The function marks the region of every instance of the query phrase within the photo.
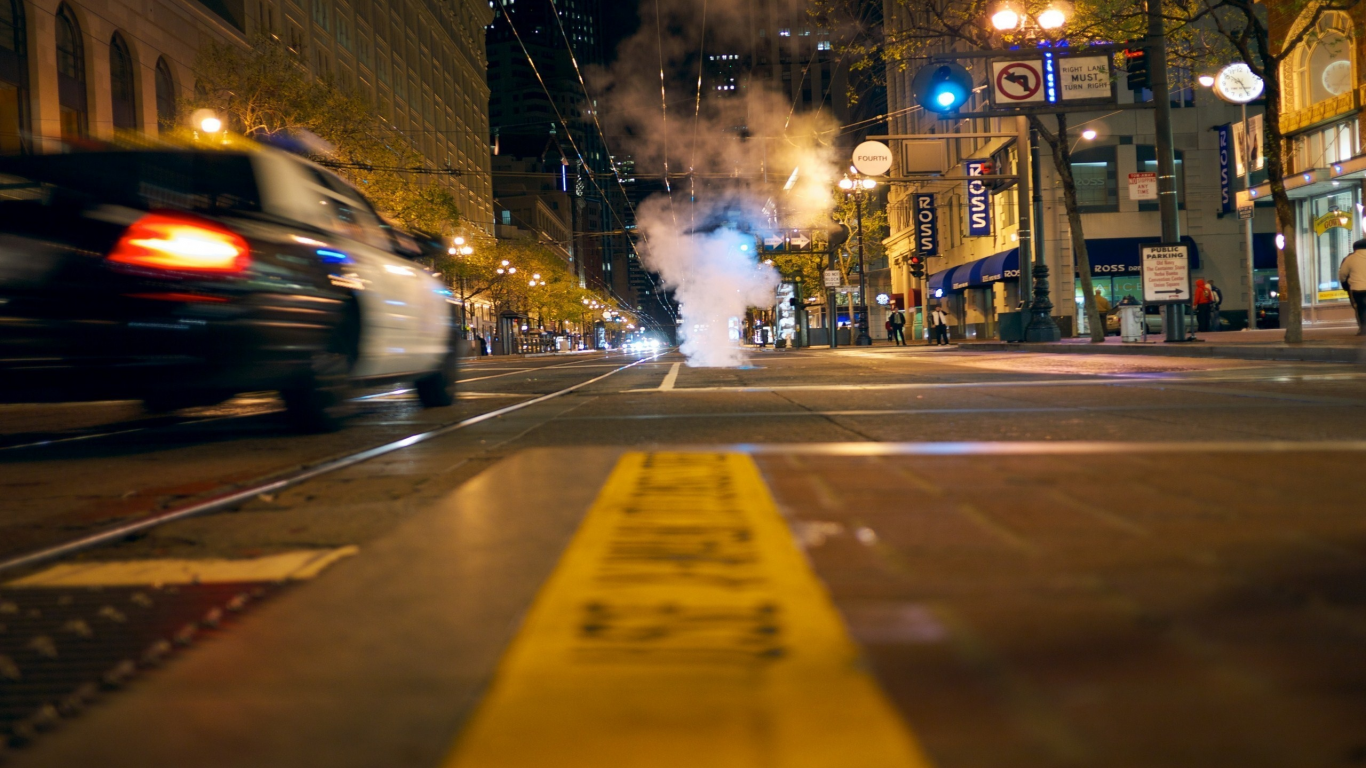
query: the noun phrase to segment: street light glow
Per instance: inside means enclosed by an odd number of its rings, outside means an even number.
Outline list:
[[[852,190],[854,186],[854,182],[846,176],[838,184],[841,189],[846,190]]]
[[[203,132],[212,134],[220,131],[222,127],[222,121],[215,117],[206,117],[200,122],[200,127]]]
[[[1082,138],[1088,141],[1094,140],[1097,136],[1097,132],[1093,129],[1087,129],[1082,132]]]
[[[1020,26],[1020,16],[1008,4],[1004,6],[991,17],[992,23],[997,30],[1004,31],[1014,30]]]
[[[1201,86],[1206,87],[1212,87],[1215,82],[1215,77],[1207,74],[1199,76],[1198,81]]]
[[[862,184],[863,188],[867,190],[871,190],[875,188],[877,184],[876,179],[867,178],[862,180]]]
[[[462,246],[467,242],[463,236],[456,236],[453,241],[455,246]]]
[[[1055,6],[1051,5],[1038,15],[1037,21],[1040,27],[1044,29],[1051,30],[1061,28],[1066,22],[1067,18],[1065,12]]]

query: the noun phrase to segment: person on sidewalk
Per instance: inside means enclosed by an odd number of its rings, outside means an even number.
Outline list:
[[[1358,325],[1358,336],[1366,336],[1366,239],[1354,242],[1352,253],[1341,262],[1339,270],[1339,280],[1341,289],[1347,291],[1351,303],[1354,309]]]
[[[1211,279],[1206,281],[1206,287],[1209,293],[1211,310],[1211,331],[1220,331],[1222,324],[1221,310],[1222,298],[1222,293],[1213,280]]]
[[[1110,302],[1103,295],[1101,289],[1098,288],[1094,290],[1095,302],[1103,335],[1108,335],[1107,321],[1108,315],[1111,310]]]
[[[1204,279],[1197,279],[1192,300],[1197,318],[1197,332],[1208,332],[1210,323],[1211,302],[1209,289]]]
[[[932,314],[932,344],[937,345],[949,345],[948,315],[940,306],[936,306]]]
[[[904,313],[899,308],[893,307],[893,310],[887,321],[889,332],[889,340],[900,346],[905,346],[904,329],[906,322],[906,318]]]

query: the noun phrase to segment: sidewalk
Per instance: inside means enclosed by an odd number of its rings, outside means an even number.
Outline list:
[[[1071,338],[1053,343],[1017,343],[994,341],[958,341],[959,349],[978,351],[1010,351],[1044,353],[1144,355],[1210,358],[1231,358],[1276,361],[1359,363],[1366,362],[1366,337],[1357,337],[1355,327],[1308,328],[1304,332],[1305,342],[1295,345],[1285,343],[1283,329],[1197,333],[1198,341],[1179,343],[1165,343],[1161,336],[1150,335],[1145,342],[1125,343],[1118,337],[1107,337],[1103,344],[1094,344],[1085,338]]]

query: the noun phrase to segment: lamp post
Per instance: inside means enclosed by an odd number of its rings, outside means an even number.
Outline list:
[[[453,244],[448,250],[448,255],[457,256],[462,260],[462,266],[459,272],[460,287],[461,331],[462,338],[467,338],[468,324],[466,270],[463,264],[464,258],[474,253],[474,249],[469,245],[463,236],[454,236]]]
[[[1250,74],[1246,78],[1254,85],[1245,92],[1235,95],[1227,94],[1221,89],[1215,87],[1218,78],[1208,74],[1200,76],[1198,80],[1201,86],[1212,88],[1217,96],[1226,102],[1239,104],[1244,135],[1243,150],[1236,160],[1243,165],[1244,190],[1250,195],[1252,187],[1250,178],[1252,161],[1250,150],[1252,144],[1247,127],[1247,103],[1261,96],[1264,88],[1259,78]],[[1256,321],[1256,305],[1255,266],[1253,248],[1253,220],[1250,214],[1244,221],[1244,240],[1247,257],[1247,289],[1248,313],[1247,324],[1244,330],[1254,330]]]
[[[877,187],[876,179],[862,176],[855,172],[853,178],[847,175],[839,182],[839,187],[855,200],[859,243],[858,250],[859,276],[859,302],[863,309],[862,314],[857,311],[858,307],[851,303],[851,309],[858,326],[858,335],[854,343],[857,346],[869,346],[873,343],[869,332],[866,299],[866,272],[864,262],[864,244],[862,210],[864,197]]]
[[[1017,117],[1018,140],[1018,187],[1020,202],[1019,238],[1021,258],[1020,300],[1028,315],[1024,332],[1024,341],[1045,342],[1060,340],[1061,332],[1052,316],[1053,306],[1050,295],[1049,272],[1043,247],[1042,202],[1037,134],[1029,125],[1026,116]],[[1064,8],[1051,3],[1033,18],[1015,11],[1008,0],[990,18],[991,25],[1002,34],[1017,33],[1028,39],[1050,38],[1050,34],[1061,30],[1069,18]],[[1031,213],[1025,214],[1025,200],[1031,203]],[[1086,136],[1084,131],[1083,138],[1090,140],[1096,135]]]

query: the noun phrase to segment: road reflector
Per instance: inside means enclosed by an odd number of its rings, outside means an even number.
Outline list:
[[[727,768],[742,766],[904,768],[930,765],[866,669],[829,598],[796,547],[751,457],[732,453],[629,453],[621,458],[503,658],[490,689],[445,764],[448,768],[577,766]]]
[[[359,551],[354,545],[340,548],[301,550],[248,559],[157,559],[118,561],[95,561],[60,564],[3,585],[8,588],[39,587],[101,587],[214,583],[296,581],[311,579],[334,563]]]

